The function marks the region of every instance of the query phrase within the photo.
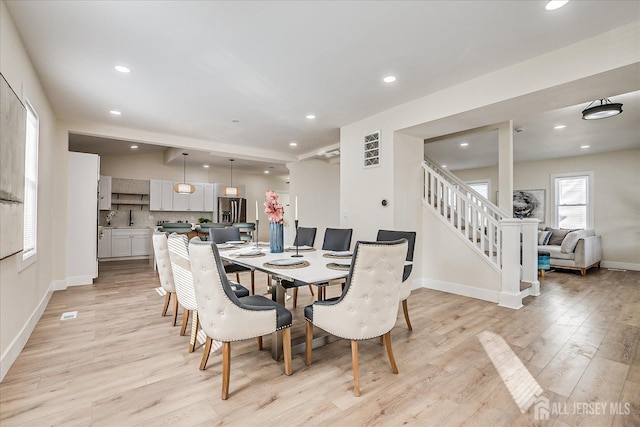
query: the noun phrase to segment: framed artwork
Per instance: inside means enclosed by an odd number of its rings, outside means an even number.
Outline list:
[[[538,189],[534,190],[515,190],[513,193],[513,218],[534,218],[538,219],[543,223],[545,219],[546,201],[546,191],[543,189]]]

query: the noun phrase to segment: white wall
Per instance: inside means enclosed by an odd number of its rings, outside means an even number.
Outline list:
[[[340,166],[336,164],[330,164],[324,161],[315,159],[286,164],[290,171],[291,186],[291,205],[294,206],[296,196],[298,197],[299,227],[316,227],[317,231],[315,243],[315,247],[321,248],[323,240],[324,232],[327,227],[336,228],[340,226],[339,208],[340,198]],[[295,234],[293,229],[290,233],[292,243]],[[357,240],[352,239],[352,245]]]
[[[6,8],[4,2],[0,2],[0,71],[18,96],[23,100],[27,97],[39,116],[39,185],[37,207],[38,207],[37,262],[19,272],[21,254],[4,259],[0,263],[0,379],[4,376],[26,342],[48,302],[55,279],[64,279],[64,242],[60,245],[52,231],[60,213],[55,211],[54,202],[62,190],[55,186],[54,160],[59,154],[60,148],[57,138],[56,119]],[[56,262],[62,262],[62,267],[54,268]],[[62,170],[66,181],[66,169]],[[66,193],[61,198],[66,201]]]
[[[546,189],[546,204],[545,221],[541,226],[552,226],[552,188],[551,175],[560,173],[594,171],[594,224],[596,233],[602,236],[603,266],[626,268],[640,271],[640,190],[640,149],[620,151],[541,161],[516,163],[514,167],[514,190]],[[464,181],[489,178],[497,185],[497,167],[456,171],[452,172]],[[495,198],[495,190],[491,198]]]

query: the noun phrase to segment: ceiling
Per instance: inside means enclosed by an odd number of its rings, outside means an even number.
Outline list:
[[[435,1],[413,2],[381,1],[47,1],[10,1],[5,2],[56,114],[59,119],[95,123],[205,141],[220,163],[248,149],[272,151],[274,164],[284,165],[286,158],[303,158],[336,148],[340,127],[390,108],[484,74],[569,45],[640,19],[640,1],[572,1],[554,13],[544,10],[545,1]],[[526,130],[515,137],[525,154],[531,142],[546,137],[542,130],[567,115],[580,113],[559,111],[535,117],[514,118]],[[108,142],[78,134],[73,145],[92,144],[95,150],[104,150]],[[557,140],[557,144],[584,140],[589,132]],[[629,106],[622,116],[602,122],[622,121],[634,114]],[[128,66],[132,71],[125,75],[114,70],[116,64]],[[395,83],[383,83],[383,76],[396,75]],[[257,162],[256,171],[266,167],[270,162]],[[567,124],[565,136],[578,129]],[[110,109],[122,112],[120,116],[109,115]]]

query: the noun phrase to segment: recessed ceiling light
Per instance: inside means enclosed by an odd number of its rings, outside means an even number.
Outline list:
[[[118,71],[122,73],[130,73],[131,70],[127,67],[122,65],[116,65],[114,68]]]
[[[383,78],[383,81],[386,83],[391,83],[395,81],[396,81],[396,77],[391,75]]]
[[[447,166],[448,165],[444,164],[440,167],[445,168],[447,168]]]
[[[234,123],[238,123],[241,121],[237,119],[233,119],[232,122]]]
[[[545,6],[545,9],[551,11],[551,10],[555,10],[560,8],[567,4],[569,0],[549,0]]]
[[[295,142],[291,142],[288,144],[292,147],[296,147],[298,144]]]
[[[265,174],[269,174],[270,172],[267,170],[264,171]]]
[[[566,128],[566,125],[557,125],[553,127],[555,128],[554,129],[558,130]]]
[[[205,168],[209,168],[211,166],[207,164],[206,164],[202,166]]]
[[[462,142],[464,143],[460,143],[460,147],[466,147],[470,144],[467,142]]]
[[[583,145],[579,147],[582,149],[586,149],[590,148],[590,145]]]
[[[122,113],[120,111],[114,110],[110,110],[110,114],[117,116],[120,116]]]
[[[315,119],[316,117],[316,116],[312,114],[310,114],[306,115],[306,118],[309,119]]]
[[[131,145],[130,148],[133,149],[138,149],[138,145]]]

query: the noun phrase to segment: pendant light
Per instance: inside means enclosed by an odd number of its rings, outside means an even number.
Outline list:
[[[239,196],[239,188],[233,186],[233,163],[236,159],[229,159],[231,168],[230,171],[230,186],[224,188],[223,192],[225,196]]]
[[[590,120],[601,119],[615,116],[620,114],[623,112],[622,108],[623,104],[619,103],[613,103],[608,99],[604,99],[600,99],[600,105],[591,106],[599,100],[597,100],[590,103],[582,112],[582,118],[585,120]]]
[[[189,154],[183,152],[183,182],[174,184],[174,191],[179,194],[191,194],[195,192],[195,186],[190,184],[186,183],[186,156]]]

